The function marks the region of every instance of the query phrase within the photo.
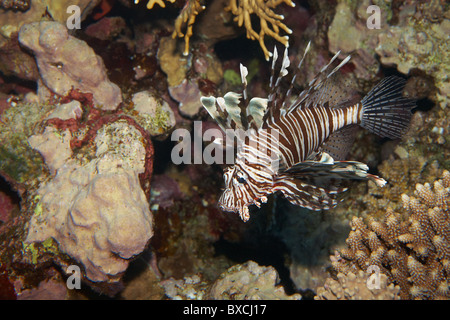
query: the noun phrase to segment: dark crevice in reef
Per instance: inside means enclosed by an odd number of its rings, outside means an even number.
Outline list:
[[[4,177],[0,175],[0,191],[10,198],[13,205],[16,205],[20,207],[21,198],[18,192],[14,190],[10,183],[8,183]]]
[[[286,258],[290,256],[290,250],[278,235],[271,225],[270,220],[269,205],[264,205],[259,213],[254,215],[251,220],[247,222],[248,226],[240,242],[233,242],[220,238],[214,245],[216,255],[223,255],[237,264],[241,264],[251,260],[262,266],[271,266],[276,269],[279,277],[279,284],[283,286],[287,295],[291,295],[295,293],[299,293],[304,294],[304,292],[299,292],[291,278],[289,268],[286,262]]]
[[[224,61],[236,59],[242,60],[244,65],[246,61],[257,57],[264,61],[264,56],[261,50],[259,50],[259,45],[257,42],[247,39],[244,34],[236,38],[229,40],[224,40],[217,43],[214,47],[214,52],[218,55],[219,60]],[[236,48],[241,48],[237,51]]]

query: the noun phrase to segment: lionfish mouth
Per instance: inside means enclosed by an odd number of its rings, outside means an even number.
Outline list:
[[[259,209],[261,205],[261,203],[266,203],[268,198],[264,196],[260,198],[262,199],[255,199],[251,202],[246,203],[244,204],[240,202],[235,206],[226,206],[221,200],[220,198],[219,203],[219,208],[224,211],[238,213],[240,217],[244,222],[248,221],[250,216],[249,211],[249,206],[254,205],[256,205]]]

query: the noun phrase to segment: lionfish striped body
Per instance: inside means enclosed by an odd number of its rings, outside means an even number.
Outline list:
[[[249,219],[249,205],[259,206],[267,201],[268,195],[280,191],[291,203],[313,210],[331,209],[339,202],[338,195],[347,189],[339,187],[340,180],[349,179],[373,180],[378,186],[384,186],[386,180],[368,173],[368,165],[355,161],[345,161],[346,154],[353,142],[355,127],[359,125],[382,137],[399,138],[408,127],[412,109],[416,102],[401,96],[405,81],[397,77],[385,78],[376,86],[358,103],[350,104],[336,84],[336,73],[350,58],[349,56],[333,69],[331,66],[338,56],[339,51],[330,61],[295,99],[291,97],[296,75],[292,79],[288,91],[281,93],[280,82],[288,73],[289,61],[286,48],[278,76],[275,78],[275,67],[278,56],[276,48],[273,57],[270,85],[271,91],[267,99],[259,98],[247,99],[247,69],[241,65],[241,77],[244,88],[242,94],[230,92],[219,98],[203,96],[201,100],[203,105],[224,131],[231,128],[243,130],[246,134],[237,137],[240,143],[234,164],[226,168],[224,173],[225,189],[219,201],[220,207],[226,211],[238,212],[245,222]],[[310,47],[309,43],[297,68],[298,72]]]

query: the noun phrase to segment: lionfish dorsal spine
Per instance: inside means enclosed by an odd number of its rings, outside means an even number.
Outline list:
[[[288,112],[292,112],[294,110],[298,107],[307,107],[314,106],[318,104],[318,102],[324,103],[331,99],[333,92],[329,91],[327,86],[330,82],[333,75],[345,65],[351,58],[350,54],[336,66],[336,67],[330,71],[329,70],[330,67],[338,57],[340,54],[339,50],[330,60],[327,65],[321,68],[321,69],[315,77],[309,81],[307,85],[302,92],[298,95],[296,99],[288,108]]]
[[[244,65],[240,64],[240,69],[241,81],[243,85],[242,95],[243,94],[244,103],[246,103],[248,98],[247,95],[247,82],[248,70]]]
[[[290,62],[288,55],[288,47],[286,46],[281,63],[280,71],[275,81],[275,69],[276,63],[278,59],[278,52],[275,46],[274,48],[273,59],[272,64],[270,82],[269,80],[270,91],[268,100],[270,105],[277,106],[278,104],[278,99],[280,95],[281,90],[280,83],[283,77],[285,77],[288,73],[288,69]]]
[[[309,41],[307,46],[304,52],[302,57],[299,62],[296,68],[296,71],[293,76],[291,80],[290,85],[286,93],[286,96],[282,106],[282,110],[286,108],[286,102],[288,102],[289,103],[293,88],[294,88],[295,82],[297,78],[297,75],[302,66],[304,60],[306,56],[310,49],[311,43],[311,41]]]

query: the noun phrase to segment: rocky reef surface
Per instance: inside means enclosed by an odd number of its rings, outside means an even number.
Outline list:
[[[449,57],[450,9],[444,1],[268,1],[226,0],[190,1],[92,1],[0,0],[0,299],[80,299],[106,297],[113,299],[226,299],[448,299],[450,295],[449,215],[450,171]],[[301,88],[339,50],[339,60],[351,54],[352,58],[341,72],[346,94],[364,95],[379,79],[392,74],[407,78],[406,94],[418,100],[407,135],[397,140],[381,139],[360,130],[348,157],[368,164],[372,171],[389,181],[383,189],[369,183],[352,182],[343,202],[333,210],[314,212],[294,206],[275,195],[244,224],[236,214],[221,211],[216,204],[223,188],[222,165],[195,162],[198,150],[208,146],[209,141],[201,142],[205,130],[218,127],[201,106],[200,97],[241,90],[240,63],[247,65],[250,96],[267,96],[271,48],[289,43],[289,57],[293,66],[299,61],[309,40],[312,49],[305,59],[303,72],[297,77],[295,86]],[[178,141],[171,136],[176,129],[192,138],[185,150],[188,163],[175,165],[171,154]],[[81,289],[68,285],[74,276],[79,276]],[[367,281],[378,275],[375,288]]]

